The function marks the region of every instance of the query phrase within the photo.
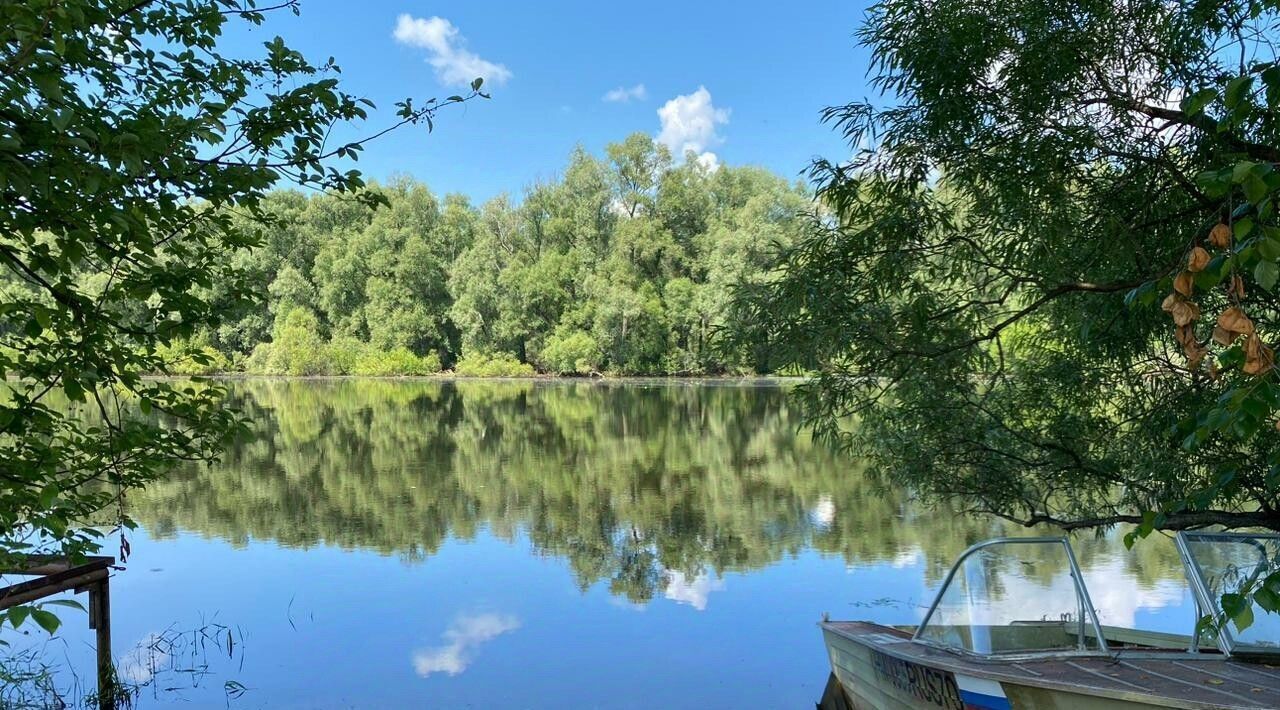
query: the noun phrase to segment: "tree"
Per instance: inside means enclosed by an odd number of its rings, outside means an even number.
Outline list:
[[[229,286],[220,282],[196,290],[223,318],[218,328],[200,328],[199,339],[222,355],[221,366],[263,375],[297,372],[280,358],[319,347],[302,370],[338,374],[409,375],[435,369],[391,352],[400,349],[458,372],[526,371],[528,365],[553,373],[685,374],[760,371],[761,361],[749,347],[721,354],[712,347],[717,329],[725,327],[732,286],[740,282],[766,282],[770,249],[793,242],[810,197],[802,190],[759,168],[708,167],[693,161],[675,167],[650,136],[638,133],[611,147],[608,162],[575,148],[561,177],[533,185],[517,205],[504,195],[475,208],[459,194],[437,199],[425,184],[405,176],[363,190],[384,204],[376,210],[347,193],[275,190],[259,204],[271,224],[233,210],[229,217],[234,228],[262,234],[261,246],[240,248],[223,256],[254,288],[266,292],[268,306],[236,304]],[[281,327],[284,316],[299,307],[314,314],[316,333]],[[394,372],[395,363],[410,364],[412,371]]]
[[[1270,348],[1280,314],[1274,294],[1280,245],[1274,206],[1280,156],[1280,70],[1268,40],[1280,29],[1277,2],[981,3],[888,1],[874,7],[859,37],[872,50],[875,84],[886,96],[826,110],[856,152],[850,161],[815,163],[812,173],[830,215],[815,217],[808,236],[778,256],[776,278],[743,291],[740,316],[749,326],[736,341],[768,344],[774,366],[795,365],[817,373],[801,392],[816,431],[869,458],[876,474],[911,486],[929,498],[951,500],[1026,524],[1049,523],[1070,529],[1135,522],[1139,533],[1211,525],[1280,527],[1280,436],[1271,425],[1280,396]]]
[[[654,209],[656,188],[663,175],[670,167],[672,160],[669,149],[644,133],[634,133],[620,143],[608,144],[606,151],[615,171],[615,197],[620,210],[632,218]]]
[[[284,180],[332,192],[369,207],[384,200],[363,187],[358,171],[339,171],[331,161],[357,155],[369,139],[335,146],[325,141],[330,125],[366,119],[370,103],[340,90],[333,61],[313,65],[278,39],[266,41],[262,59],[229,58],[218,50],[218,40],[230,22],[262,23],[264,15],[253,0],[190,3],[174,0],[33,0],[0,5],[0,204],[0,261],[5,271],[0,314],[0,366],[8,378],[0,414],[0,556],[39,548],[77,556],[99,548],[99,532],[89,523],[131,524],[118,505],[127,491],[151,482],[177,462],[213,459],[241,422],[217,385],[146,380],[141,374],[167,371],[176,344],[191,342],[190,359],[207,364],[197,332],[218,330],[226,313],[255,302],[262,288],[276,280],[276,267],[264,277],[230,256],[265,244],[262,232],[279,227],[265,195]],[[468,96],[399,105],[397,126],[427,122],[439,108],[481,95],[479,79]],[[280,5],[297,12],[296,1]]]

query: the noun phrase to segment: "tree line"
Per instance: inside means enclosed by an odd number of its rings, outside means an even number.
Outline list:
[[[749,346],[719,347],[718,332],[726,324],[735,288],[765,280],[772,252],[796,240],[813,201],[803,188],[758,167],[726,167],[710,170],[694,160],[676,161],[666,147],[639,132],[607,148],[603,158],[575,149],[559,178],[532,185],[518,203],[503,195],[476,206],[464,195],[435,196],[426,185],[408,177],[369,187],[384,203],[379,206],[338,193],[275,190],[263,200],[269,223],[260,227],[261,215],[245,216],[243,229],[260,231],[259,247],[233,251],[226,257],[266,295],[264,304],[248,307],[227,301],[224,317],[169,350],[170,373],[242,372],[293,375],[426,375],[448,368],[461,375],[594,374],[712,374],[764,372],[766,364]],[[218,304],[220,286],[214,283],[206,296]]]

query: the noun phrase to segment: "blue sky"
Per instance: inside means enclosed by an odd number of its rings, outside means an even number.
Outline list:
[[[408,96],[422,99],[460,92],[462,77],[482,68],[494,99],[450,110],[438,117],[434,134],[410,127],[370,145],[358,165],[371,178],[407,173],[424,181],[438,193],[463,192],[481,201],[504,191],[517,196],[531,182],[556,176],[575,144],[599,154],[605,145],[640,130],[728,165],[758,164],[796,178],[814,156],[838,157],[850,151],[830,128],[818,122],[821,108],[866,96],[867,53],[852,38],[865,12],[863,2],[679,2],[617,3],[547,0],[540,2],[470,2],[303,0],[301,17],[277,12],[260,28],[232,23],[226,46],[245,52],[278,34],[315,62],[334,55],[343,69],[344,88],[379,104],[367,128],[379,128],[395,120],[393,103]]]

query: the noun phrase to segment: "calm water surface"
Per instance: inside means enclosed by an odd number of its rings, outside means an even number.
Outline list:
[[[1011,532],[997,523],[922,509],[901,492],[878,493],[856,462],[835,456],[797,432],[798,414],[778,385],[264,380],[236,383],[234,397],[253,419],[256,436],[237,445],[218,466],[182,471],[129,501],[142,528],[130,537],[134,555],[112,581],[115,654],[127,679],[141,684],[142,707],[812,708],[829,671],[817,623],[822,613],[892,623],[916,623],[956,554],[974,541]],[[1103,623],[1186,631],[1193,615],[1171,543],[1157,539],[1126,553],[1113,537],[1074,542]],[[43,650],[91,683],[92,656],[83,614],[67,613],[67,626]],[[995,593],[1013,601],[1063,593],[1064,570],[1041,569],[991,584]]]

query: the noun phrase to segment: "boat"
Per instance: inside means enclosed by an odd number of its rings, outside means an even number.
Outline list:
[[[1253,595],[1272,572],[1280,570],[1280,534],[1179,532],[1174,538],[1197,610],[1186,635],[1102,625],[1067,537],[997,538],[974,545],[959,555],[918,626],[890,626],[864,621],[834,621],[824,618],[821,625],[832,671],[820,710],[902,710],[920,708],[956,710],[1130,710],[1142,708],[1280,708],[1280,616],[1259,609]],[[1251,621],[1238,611],[1229,619],[1220,604],[1225,593],[1254,613]]]

